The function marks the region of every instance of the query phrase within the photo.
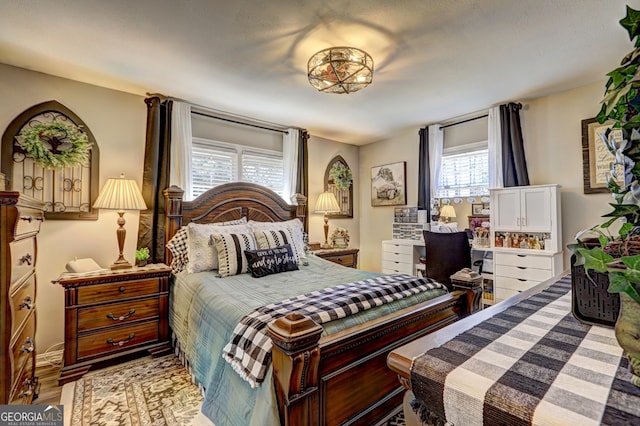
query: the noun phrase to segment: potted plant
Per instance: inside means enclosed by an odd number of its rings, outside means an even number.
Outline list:
[[[149,248],[145,247],[141,248],[136,250],[135,255],[136,262],[137,266],[146,266],[147,263],[150,256]]]
[[[599,245],[580,243],[569,246],[576,256],[576,265],[584,265],[586,272],[593,271],[609,274],[609,293],[620,293],[621,307],[615,327],[616,337],[629,359],[635,385],[640,387],[640,341],[637,337],[640,333],[640,64],[640,12],[627,6],[627,14],[620,22],[634,44],[634,50],[624,57],[620,66],[609,73],[601,109],[596,118],[600,124],[611,120],[614,124],[602,137],[604,144],[617,160],[612,164],[608,187],[613,196],[612,211],[606,215],[610,219],[592,229],[599,240]],[[610,232],[610,226],[622,224],[617,232]]]

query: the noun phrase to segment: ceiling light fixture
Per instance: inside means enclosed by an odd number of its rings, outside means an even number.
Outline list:
[[[352,47],[332,47],[320,51],[314,54],[308,61],[308,77],[311,85],[321,92],[341,94],[355,92],[367,86],[372,82],[373,70],[373,61],[370,55],[362,50]]]

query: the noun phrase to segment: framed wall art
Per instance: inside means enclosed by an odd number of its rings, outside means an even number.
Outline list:
[[[371,167],[371,203],[373,207],[380,206],[406,205],[406,162],[398,162],[379,166]]]
[[[611,170],[611,164],[615,162],[615,158],[608,150],[602,138],[606,131],[611,128],[613,122],[609,121],[602,124],[598,123],[594,117],[590,119],[582,120],[582,144],[583,166],[583,189],[585,194],[596,193],[605,193],[610,191],[607,188],[607,180]],[[622,138],[620,130],[613,130],[613,138]],[[622,171],[618,174],[621,178],[619,183],[623,185],[624,173],[620,165]]]

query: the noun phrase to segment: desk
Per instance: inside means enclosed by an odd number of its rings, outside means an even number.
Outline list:
[[[555,283],[551,280],[502,303],[473,315],[451,326],[392,351],[388,358],[388,366],[398,373],[403,384],[414,391],[421,413],[459,425],[506,424],[636,424],[640,421],[640,390],[629,382],[628,363],[616,341],[612,329],[579,323],[571,314],[570,278],[566,277]]]

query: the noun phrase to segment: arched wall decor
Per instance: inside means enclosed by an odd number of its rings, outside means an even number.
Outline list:
[[[46,209],[45,219],[86,219],[95,220],[98,216],[97,210],[92,208],[98,194],[99,178],[99,147],[91,131],[81,118],[68,108],[60,103],[52,100],[34,106],[24,111],[9,124],[2,137],[0,166],[8,181],[7,190],[17,191],[43,201]],[[82,129],[86,134],[91,146],[89,158],[82,165],[57,169],[47,169],[32,160],[17,143],[16,138],[25,127],[54,121],[60,122],[68,125],[72,124]]]
[[[329,216],[333,218],[353,218],[353,177],[349,186],[347,189],[339,189],[331,176],[331,171],[334,166],[339,165],[345,167],[350,170],[349,166],[344,158],[338,155],[329,162],[325,171],[324,182],[324,190],[332,192],[335,194],[341,209],[341,213],[328,213]]]

